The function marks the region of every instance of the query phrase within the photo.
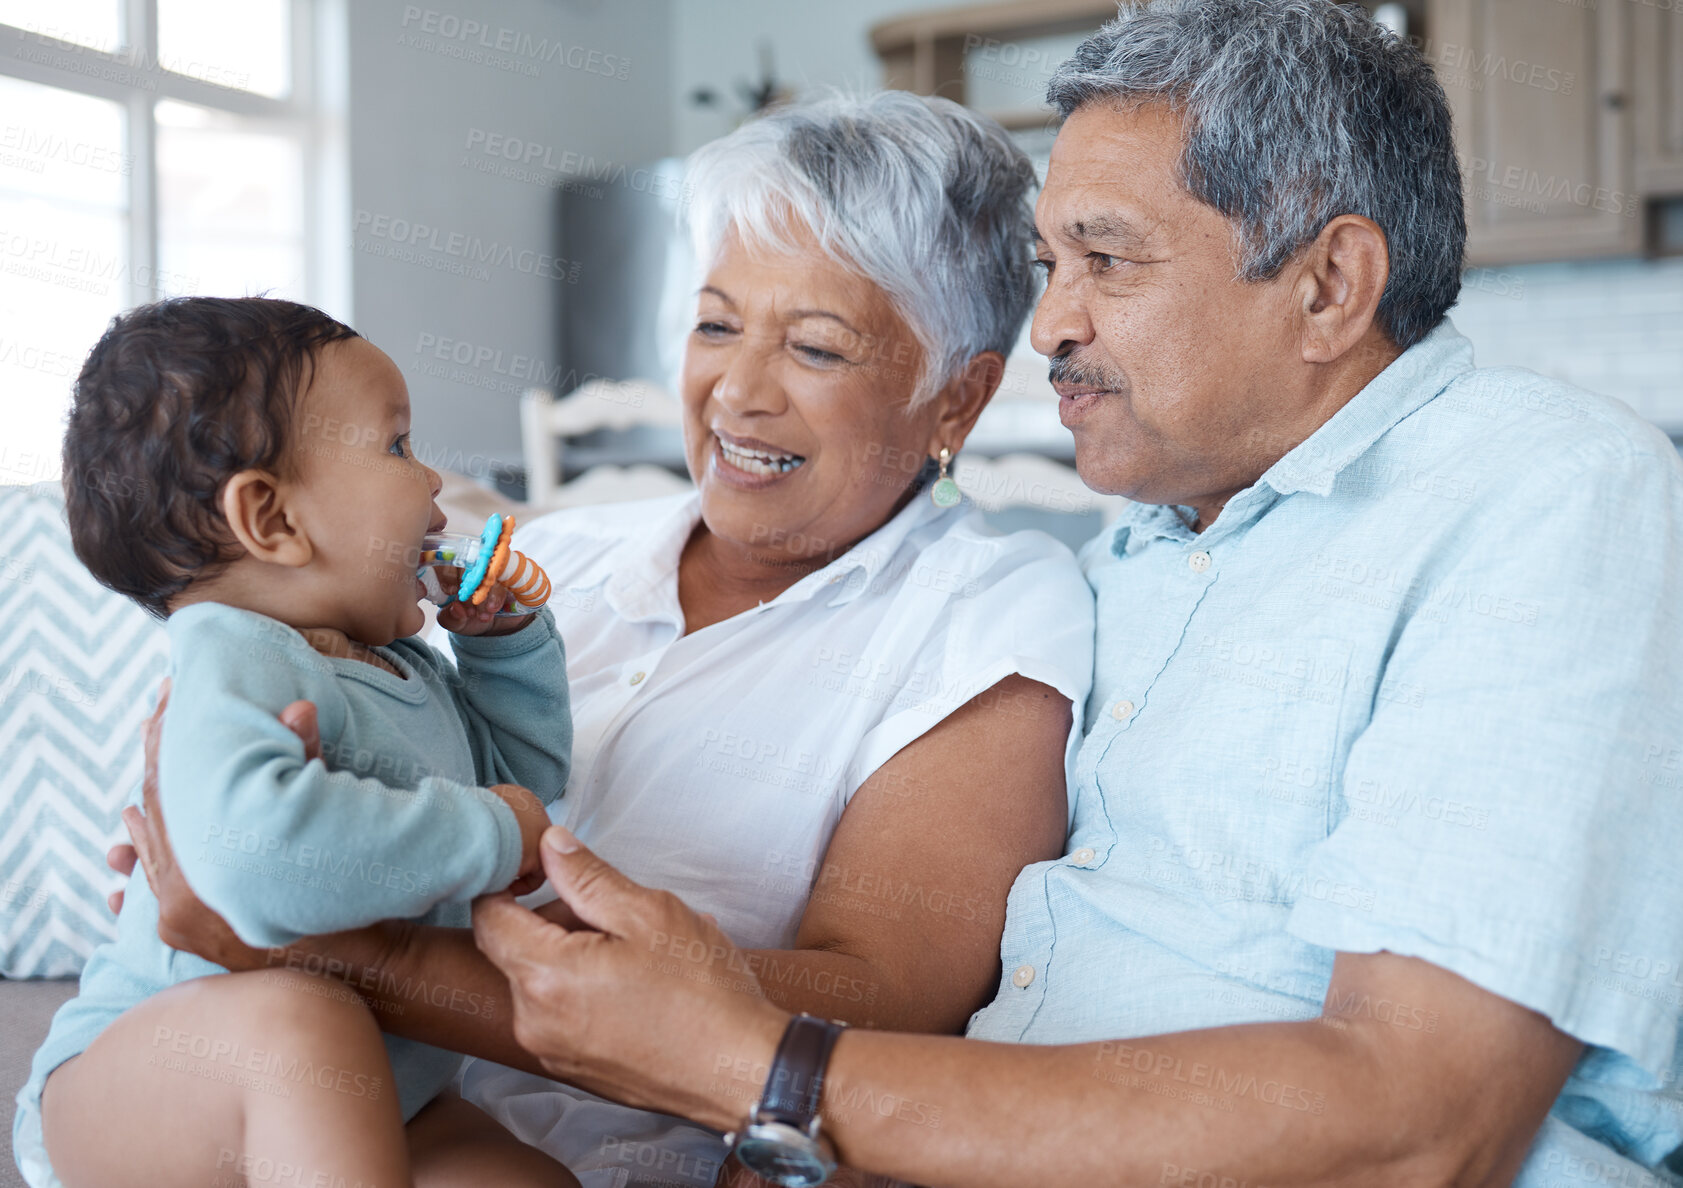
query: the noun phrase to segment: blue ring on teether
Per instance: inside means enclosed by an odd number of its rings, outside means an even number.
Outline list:
[[[488,518],[480,542],[480,550],[474,562],[465,569],[458,588],[457,602],[469,602],[484,579],[502,533],[502,520],[498,514],[492,513]]]

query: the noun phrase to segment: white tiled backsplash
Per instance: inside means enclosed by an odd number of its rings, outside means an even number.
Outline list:
[[[1478,365],[1517,365],[1620,399],[1676,437],[1683,436],[1683,256],[1656,260],[1610,260],[1469,269],[1459,303],[1449,314],[1459,329],[1472,340]]]

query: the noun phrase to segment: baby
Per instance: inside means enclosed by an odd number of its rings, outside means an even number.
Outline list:
[[[562,643],[550,612],[495,617],[507,593],[498,587],[478,609],[453,602],[439,618],[457,637],[458,668],[413,635],[423,627],[415,560],[425,534],[442,530],[438,475],[413,455],[406,384],[388,356],[321,311],[282,300],[182,298],[138,308],[115,320],[78,376],[64,449],[68,517],[76,553],[98,580],[166,620],[172,655],[171,699],[159,744],[159,791],[181,868],[194,889],[249,945],[276,946],[393,917],[465,927],[472,896],[542,883],[536,844],[569,774],[572,735]],[[13,1149],[32,1188],[195,1185],[577,1185],[567,1170],[446,1090],[460,1056],[380,1032],[370,1011],[346,985],[300,971],[282,957],[269,970],[236,974],[160,942],[157,902],[142,879],[130,883],[114,940],[93,952],[75,998],[58,1011],[18,1100]],[[312,759],[277,714],[300,698],[317,705],[323,759]]]

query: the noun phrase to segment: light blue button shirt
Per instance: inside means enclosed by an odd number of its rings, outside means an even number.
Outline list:
[[[1679,1017],[1683,980],[1683,467],[1668,440],[1624,406],[1518,369],[1474,369],[1470,344],[1447,323],[1400,358],[1195,536],[1188,509],[1137,505],[1081,553],[1098,601],[1095,678],[1071,783],[1075,821],[1064,858],[1025,868],[1010,893],[1000,993],[970,1024],[973,1037],[1044,1044],[1119,1039],[1246,1022],[1306,1019],[1321,1014],[1336,953],[1386,950],[1427,960],[1531,1009],[1591,1045],[1538,1136],[1519,1183],[1683,1183],[1659,1164],[1683,1142]],[[1327,1105],[1318,1087],[1173,1070],[1155,1074],[1159,1090],[1220,1111],[1241,1095],[1315,1112]],[[1377,999],[1338,1004],[1403,1029],[1453,1034],[1454,1025],[1416,1003]]]

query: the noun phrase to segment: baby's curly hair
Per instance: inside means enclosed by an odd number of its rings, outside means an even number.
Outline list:
[[[285,477],[296,462],[291,444],[293,415],[323,346],[358,336],[354,330],[314,307],[280,299],[180,297],[135,308],[117,317],[92,349],[77,379],[63,447],[63,483],[74,552],[100,583],[127,596],[160,620],[169,615],[169,601],[194,581],[214,575],[243,554],[217,506],[224,482],[245,469],[261,468]]]

